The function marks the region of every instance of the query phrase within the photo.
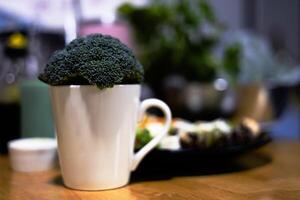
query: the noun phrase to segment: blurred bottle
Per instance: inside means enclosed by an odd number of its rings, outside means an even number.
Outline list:
[[[3,42],[1,47],[0,54],[1,59],[0,76],[0,118],[1,124],[0,129],[1,133],[0,142],[0,153],[7,153],[7,148],[6,143],[10,140],[20,137],[20,109],[19,100],[20,94],[19,89],[17,83],[22,77],[26,76],[25,64],[26,62],[28,42],[26,33],[23,31],[7,31],[1,33],[0,37]]]
[[[54,129],[52,117],[51,106],[49,92],[49,86],[45,84],[38,80],[29,80],[21,82],[21,86],[21,137],[54,137]]]

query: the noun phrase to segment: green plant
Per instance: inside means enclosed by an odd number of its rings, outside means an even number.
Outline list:
[[[233,84],[236,82],[236,78],[238,75],[240,71],[240,67],[241,51],[241,44],[237,43],[234,43],[230,45],[224,50],[223,60],[223,64],[224,70],[229,76],[228,77],[230,83]]]
[[[231,75],[235,76],[238,69],[239,58],[238,54],[240,49],[235,48],[236,51],[229,50],[224,56],[224,62],[216,57],[213,52],[215,47],[219,41],[219,36],[222,30],[219,26],[213,11],[207,0],[152,0],[149,4],[143,7],[136,7],[130,4],[123,4],[119,9],[120,17],[128,21],[133,28],[136,40],[141,50],[141,60],[146,70],[146,80],[150,85],[160,87],[160,82],[167,76],[173,73],[182,75],[188,80],[204,82],[209,82],[215,79],[220,71],[225,71],[230,70]],[[223,68],[223,63],[227,66]],[[234,73],[231,72],[234,67]],[[232,64],[236,66],[228,66]]]
[[[143,79],[144,72],[142,66],[135,57],[130,49],[126,45],[122,44],[119,40],[112,37],[99,34],[95,34],[75,39],[63,49],[55,52],[50,58],[44,70],[44,72],[39,75],[39,79],[44,82],[51,85],[68,85],[72,84],[83,85],[97,85],[100,89],[110,87],[116,84],[125,84],[140,83]]]

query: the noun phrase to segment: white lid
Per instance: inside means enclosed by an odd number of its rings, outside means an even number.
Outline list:
[[[23,150],[23,151],[42,150],[53,149],[57,148],[57,143],[56,139],[50,138],[26,138],[22,139],[18,139],[10,141],[9,141],[8,145],[10,149]]]

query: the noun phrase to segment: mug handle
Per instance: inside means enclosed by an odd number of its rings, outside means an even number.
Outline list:
[[[154,148],[155,148],[162,139],[168,132],[171,124],[172,117],[170,109],[163,101],[156,99],[147,99],[143,101],[142,102],[140,108],[139,114],[139,118],[141,118],[147,110],[148,108],[152,107],[156,107],[162,110],[164,114],[166,120],[162,130],[160,134],[157,135],[148,143],[141,149],[136,153],[134,154],[131,171],[134,171],[145,156]]]

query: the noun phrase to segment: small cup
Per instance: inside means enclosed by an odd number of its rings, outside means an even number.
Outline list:
[[[48,170],[55,166],[56,155],[57,143],[55,139],[51,138],[27,138],[25,139],[21,139],[13,140],[8,143],[9,153],[11,166],[15,171],[24,172],[36,172]]]

